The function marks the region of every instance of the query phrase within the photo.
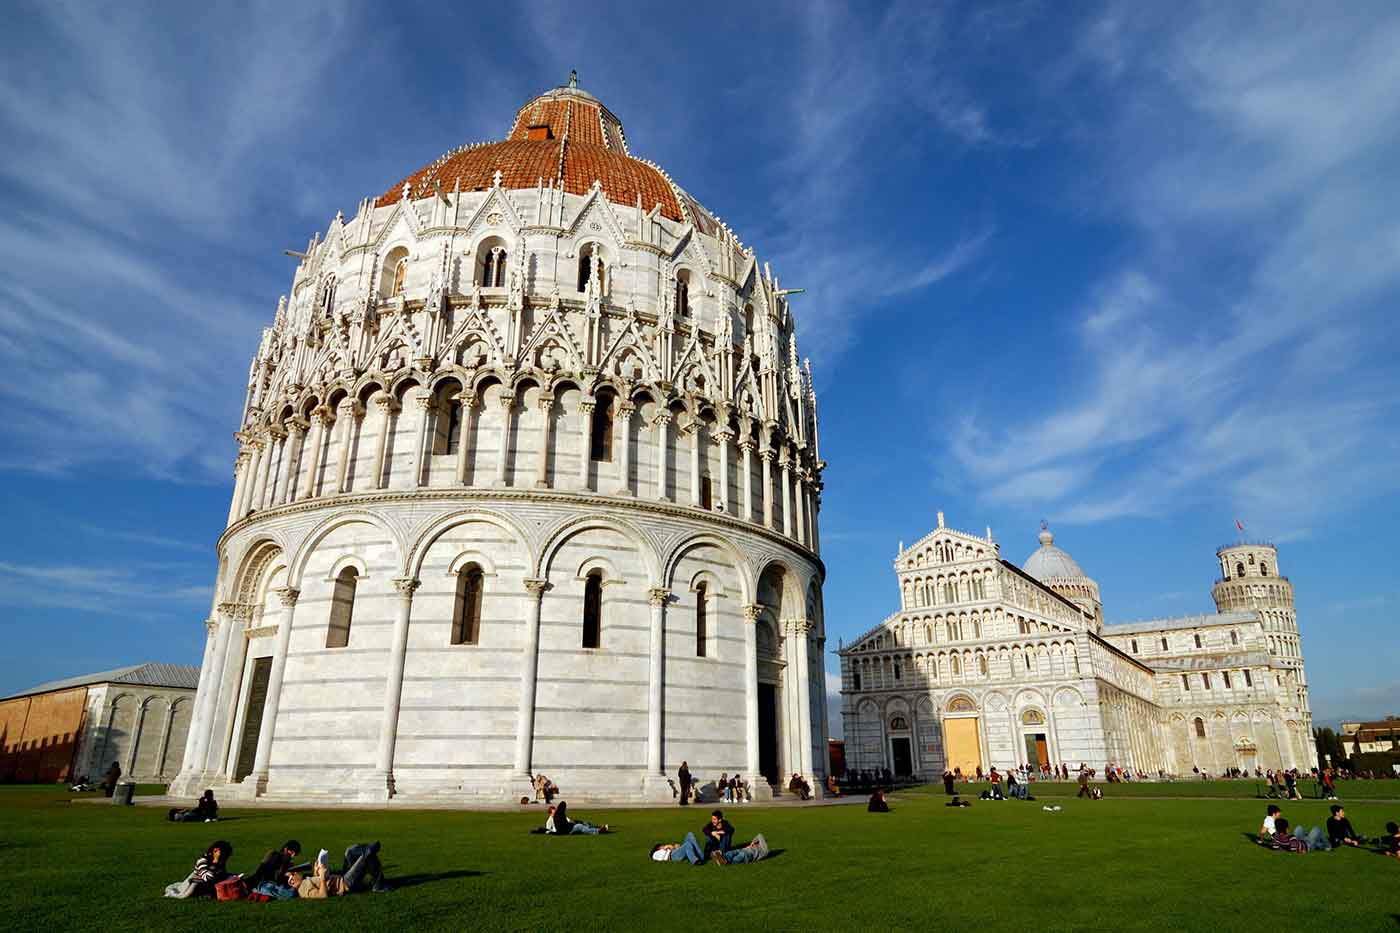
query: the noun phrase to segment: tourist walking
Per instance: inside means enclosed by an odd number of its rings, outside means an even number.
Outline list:
[[[1079,787],[1079,791],[1076,797],[1088,797],[1092,798],[1089,787],[1089,783],[1090,773],[1087,767],[1081,767],[1078,779]]]
[[[945,794],[950,796],[954,795],[954,772],[945,768],[942,777],[943,783],[945,790]]]
[[[678,776],[680,787],[680,805],[684,806],[689,805],[689,799],[691,791],[692,781],[692,777],[686,761],[683,761],[679,769]]]

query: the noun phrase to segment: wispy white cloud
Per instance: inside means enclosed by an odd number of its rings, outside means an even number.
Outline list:
[[[104,617],[147,618],[196,613],[209,601],[212,585],[171,583],[169,572],[157,575],[133,567],[54,564],[25,564],[0,560],[0,605],[22,608],[55,608],[81,612]],[[191,576],[202,575],[203,565],[189,565]]]

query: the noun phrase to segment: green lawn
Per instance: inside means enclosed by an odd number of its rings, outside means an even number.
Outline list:
[[[650,844],[697,828],[706,808],[575,813],[613,823],[614,835],[557,839],[528,835],[540,811],[506,813],[229,810],[218,824],[169,824],[159,809],[71,803],[62,789],[6,787],[0,791],[0,910],[7,931],[257,930],[524,929],[653,930],[715,927],[738,930],[896,929],[1045,930],[1311,929],[1394,930],[1400,918],[1400,863],[1368,852],[1347,851],[1299,856],[1267,851],[1246,841],[1263,815],[1262,801],[1237,799],[1145,800],[1113,795],[1100,803],[1057,797],[1062,812],[1046,813],[1039,802],[978,803],[968,810],[945,809],[941,795],[915,791],[893,797],[890,815],[867,814],[862,807],[729,807],[741,838],[764,831],[777,856],[752,866],[693,868],[647,861]],[[166,900],[160,889],[185,875],[196,856],[216,835],[234,842],[234,868],[250,869],[264,850],[294,835],[311,855],[321,845],[338,855],[352,841],[379,839],[387,874],[402,885],[391,893],[322,901],[257,904]],[[1400,804],[1356,802],[1347,811],[1360,831],[1374,836],[1386,819],[1400,819]],[[1309,825],[1326,817],[1323,801],[1284,804],[1286,816]]]

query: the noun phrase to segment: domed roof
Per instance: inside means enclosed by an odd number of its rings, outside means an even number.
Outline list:
[[[597,180],[609,201],[635,207],[639,196],[644,212],[659,206],[660,214],[676,222],[693,221],[706,233],[708,216],[655,166],[630,156],[620,121],[596,97],[578,88],[574,76],[568,85],[551,89],[528,101],[517,113],[505,140],[460,147],[402,179],[375,201],[377,207],[389,206],[401,199],[407,183],[410,198],[419,199],[436,194],[435,182],[444,192],[491,189],[496,171],[501,173],[501,186],[508,189],[533,188],[551,183],[569,193],[584,196]]]
[[[1022,568],[1025,572],[1043,583],[1051,579],[1078,578],[1088,578],[1072,557],[1067,552],[1053,545],[1054,537],[1047,527],[1043,527],[1039,535],[1040,547],[1025,562]]]

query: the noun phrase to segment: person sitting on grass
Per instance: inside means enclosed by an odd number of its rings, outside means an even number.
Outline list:
[[[1356,833],[1346,816],[1344,807],[1340,805],[1332,805],[1330,809],[1331,815],[1326,823],[1327,834],[1331,845],[1335,848],[1345,845],[1354,846],[1359,846],[1366,840]]]
[[[658,843],[652,847],[650,857],[652,861],[661,862],[671,861],[672,862],[687,861],[693,866],[702,864],[706,858],[696,838],[694,833],[687,833],[682,843]]]
[[[358,889],[369,889],[377,893],[389,890],[383,879],[381,865],[377,854],[381,848],[378,841],[370,844],[357,844],[347,849],[342,874],[331,873],[327,850],[321,850],[309,876],[295,870],[288,875],[289,883],[296,891],[298,897],[305,899],[321,899],[353,893]]]
[[[168,819],[177,822],[212,822],[217,820],[218,806],[212,790],[207,789],[192,809],[175,808],[171,809],[168,814]]]
[[[211,844],[196,861],[190,880],[195,884],[191,896],[196,897],[213,898],[216,894],[216,884],[229,876],[228,861],[234,850],[230,842],[219,840]]]
[[[1391,857],[1400,858],[1400,824],[1393,821],[1386,823],[1387,834],[1379,839],[1382,854]]]
[[[950,807],[963,808],[971,806],[971,802],[962,800],[959,796],[955,795],[952,800],[945,804],[945,807]]]
[[[722,810],[715,809],[711,814],[709,820],[702,828],[702,834],[705,840],[703,856],[710,858],[713,852],[727,852],[731,847],[735,828],[725,819]]]
[[[1276,821],[1281,815],[1281,810],[1279,806],[1271,804],[1267,806],[1266,815],[1261,826],[1258,834],[1261,841],[1266,842],[1270,842],[1277,831]]]
[[[744,864],[760,860],[769,854],[769,848],[765,837],[759,833],[748,845],[723,852],[713,852],[710,857],[715,864],[724,865]]]
[[[610,828],[607,823],[599,827],[584,821],[574,821],[569,818],[567,810],[567,802],[562,802],[549,808],[545,828],[546,834],[561,835],[584,834],[592,835],[610,832]]]
[[[256,890],[274,897],[281,898],[294,897],[295,893],[287,881],[289,874],[294,866],[294,861],[301,851],[300,843],[294,838],[284,843],[280,849],[268,851],[257,868],[244,879],[249,890]]]
[[[885,813],[890,812],[884,789],[877,788],[870,797],[867,808],[867,812],[878,813]]]

